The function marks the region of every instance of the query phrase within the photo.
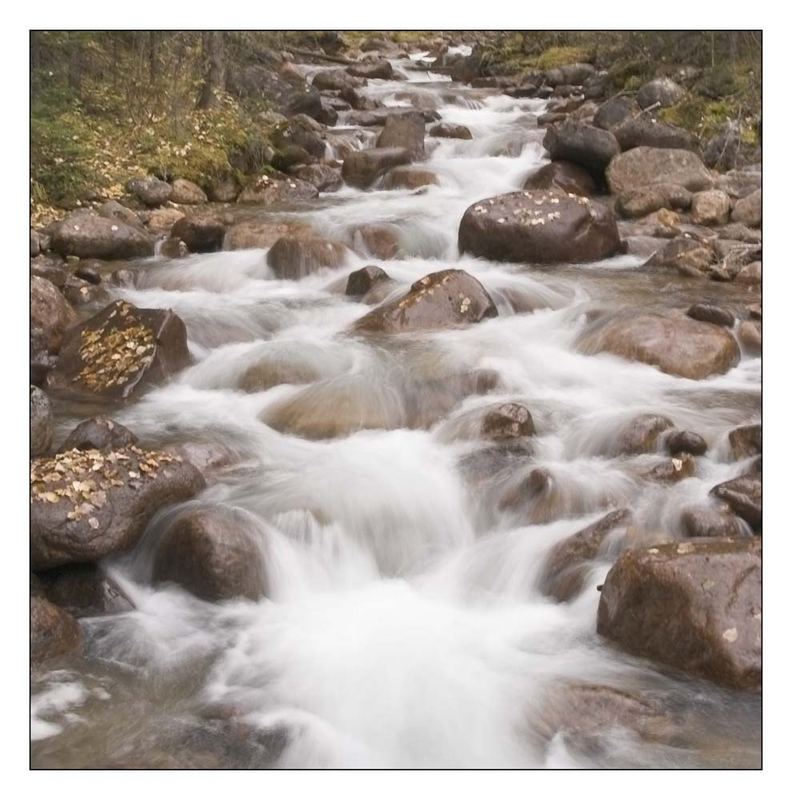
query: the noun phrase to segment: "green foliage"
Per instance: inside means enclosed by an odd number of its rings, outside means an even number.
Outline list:
[[[589,61],[591,54],[590,50],[584,47],[578,46],[557,46],[555,47],[550,47],[539,55],[531,66],[545,70],[569,64]]]

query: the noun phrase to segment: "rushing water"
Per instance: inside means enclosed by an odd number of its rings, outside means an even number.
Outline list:
[[[195,363],[176,378],[115,415],[149,445],[196,440],[221,445],[233,461],[199,500],[242,508],[257,518],[271,591],[262,602],[205,603],[175,588],[148,585],[152,547],[164,520],[158,516],[135,552],[106,566],[136,605],[131,613],[83,620],[87,654],[34,674],[32,708],[34,766],[397,767],[754,766],[759,758],[759,701],[624,655],[596,637],[597,594],[621,537],[679,536],[679,511],[745,466],[729,462],[724,440],[730,427],[759,418],[760,361],[747,355],[726,375],[695,383],[610,356],[579,354],[574,345],[588,312],[602,308],[680,306],[737,290],[641,271],[637,257],[623,256],[595,264],[537,269],[458,256],[455,238],[464,208],[482,198],[518,188],[545,160],[536,118],[546,104],[458,86],[443,76],[410,68],[405,81],[371,81],[365,91],[389,105],[435,106],[444,120],[469,126],[472,141],[431,139],[427,164],[440,184],[414,192],[343,189],[304,208],[274,215],[304,219],[323,234],[341,236],[360,223],[396,225],[405,257],[380,263],[401,286],[447,266],[461,267],[479,278],[496,300],[500,316],[467,329],[403,336],[375,343],[348,335],[348,325],[367,309],[342,295],[346,274],[373,261],[350,254],[345,266],[294,282],[275,280],[260,249],[140,262],[137,287],[116,293],[143,307],[171,307],[185,320]],[[700,432],[712,445],[692,478],[670,486],[648,483],[639,476],[663,456],[613,457],[608,448],[623,422],[641,411],[665,414],[679,427]],[[616,506],[634,509],[634,526],[614,533],[613,546],[594,567],[579,598],[561,605],[537,591],[543,562],[551,546]],[[565,700],[565,686],[582,683],[617,688],[650,699],[662,723],[649,733],[592,719]],[[513,399],[529,406],[538,432],[531,451],[495,450],[469,436],[471,412],[484,405]],[[239,388],[247,368],[261,361],[303,367],[316,378],[310,386],[284,384],[251,394]],[[536,466],[553,474],[553,496],[514,511],[499,501]],[[485,395],[456,390],[477,369],[497,374],[496,387]],[[345,127],[343,113],[329,141],[370,144],[374,135]],[[266,425],[285,404],[293,409],[294,436]],[[58,410],[61,437],[87,412],[64,407]],[[259,209],[238,210],[249,216],[273,216]],[[360,420],[374,420],[373,429],[355,430]]]

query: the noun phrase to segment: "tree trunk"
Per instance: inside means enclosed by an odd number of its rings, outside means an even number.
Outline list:
[[[203,39],[203,51],[208,64],[207,71],[198,104],[199,109],[208,109],[215,108],[219,103],[218,93],[225,89],[226,71],[225,46],[223,32],[217,31],[205,32]]]

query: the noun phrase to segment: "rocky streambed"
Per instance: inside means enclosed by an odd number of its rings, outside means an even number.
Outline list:
[[[757,767],[760,759],[761,615],[761,172],[749,163],[721,173],[704,165],[701,143],[652,115],[675,92],[665,77],[630,95],[608,96],[607,75],[584,63],[549,71],[524,84],[479,75],[469,47],[404,55],[383,48],[348,67],[289,64],[283,69],[306,86],[299,107],[281,121],[276,167],[246,186],[205,186],[150,177],[130,183],[128,201],[99,203],[31,234],[31,545],[32,759],[34,767]]]

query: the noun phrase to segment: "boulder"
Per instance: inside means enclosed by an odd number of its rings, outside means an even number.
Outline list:
[[[142,535],[148,522],[157,511],[170,504],[188,500],[204,488],[204,479],[194,466],[178,457],[164,452],[138,449],[135,445],[108,452],[96,450],[62,452],[50,458],[37,458],[31,464],[31,565],[34,570],[44,570],[71,563],[96,562],[103,557],[131,549]]]
[[[682,453],[675,457],[661,462],[642,474],[646,480],[668,483],[678,482],[694,475],[696,470],[696,463],[694,458],[688,453]]]
[[[504,403],[486,410],[481,421],[481,437],[494,441],[505,441],[533,435],[535,431],[534,423],[529,410],[525,406],[518,403]]]
[[[185,179],[181,178],[174,181],[172,187],[171,201],[177,204],[196,205],[208,202],[207,194],[197,184]]]
[[[399,254],[401,249],[399,230],[396,226],[385,224],[379,225],[364,225],[354,228],[351,233],[351,243],[354,250],[362,254],[367,254],[383,260],[395,259]]]
[[[640,109],[635,99],[627,95],[620,94],[609,98],[599,108],[594,116],[592,124],[600,128],[611,131],[626,121],[639,113]]]
[[[490,295],[477,279],[462,270],[448,269],[425,276],[415,282],[405,294],[372,310],[354,323],[354,330],[369,333],[396,333],[408,331],[441,329],[478,322],[484,319],[497,316],[497,309]]]
[[[48,352],[55,353],[60,349],[66,330],[74,323],[76,316],[74,311],[59,290],[50,281],[32,275],[30,285],[30,329],[41,331],[42,342]]]
[[[171,185],[153,176],[149,176],[144,178],[138,178],[130,180],[127,184],[127,190],[146,206],[152,208],[160,206],[170,200],[173,191]]]
[[[82,632],[78,622],[69,614],[40,595],[30,595],[30,657],[32,665],[36,666],[49,659],[81,650],[83,642]]]
[[[761,188],[762,182],[762,174],[760,169],[753,169],[739,170],[735,169],[722,174],[718,174],[716,178],[716,186],[727,193],[730,197],[736,200],[744,198]]]
[[[175,224],[186,216],[184,211],[174,207],[165,207],[141,212],[141,218],[145,221],[146,229],[150,232],[158,236],[170,233]]]
[[[326,143],[323,137],[324,127],[315,120],[306,114],[299,114],[275,126],[271,136],[272,145],[279,151],[290,146],[295,146],[303,149],[312,159],[320,159],[324,157],[326,150]]]
[[[639,89],[636,98],[639,105],[643,110],[654,106],[665,107],[672,106],[681,100],[685,93],[684,89],[668,77],[661,77],[648,82]]]
[[[410,151],[402,147],[387,147],[350,152],[344,160],[342,168],[342,176],[347,184],[356,188],[365,189],[369,187],[381,176],[394,167],[410,163],[412,159]]]
[[[161,257],[173,259],[183,258],[189,255],[189,249],[182,239],[172,237],[167,239],[160,245],[158,253]]]
[[[331,69],[318,72],[313,77],[312,85],[321,91],[342,91],[346,89],[357,89],[365,86],[368,81],[364,78],[355,76],[343,70],[337,69]]]
[[[620,151],[618,142],[613,134],[606,130],[579,122],[570,120],[549,127],[543,141],[543,145],[553,160],[565,160],[579,165],[598,175],[602,175],[610,162]]]
[[[381,188],[386,190],[401,189],[415,189],[430,185],[438,185],[439,181],[435,173],[427,169],[421,169],[409,166],[399,166],[388,171],[382,179]]]
[[[377,139],[376,147],[381,149],[386,148],[403,148],[408,151],[413,159],[419,160],[425,158],[425,122],[418,113],[395,115],[387,117],[382,130]]]
[[[761,540],[740,538],[666,544],[646,549],[629,550],[622,555],[607,575],[600,598],[596,631],[634,655],[646,657],[733,688],[759,690],[761,682]]]
[[[107,400],[127,400],[151,385],[163,382],[190,363],[185,325],[171,310],[138,308],[119,299],[78,327],[71,329],[62,346],[56,368],[49,374],[49,385],[53,390],[78,399]]]
[[[306,164],[298,167],[292,170],[292,174],[300,180],[308,183],[316,187],[319,192],[335,192],[343,186],[343,181],[340,169],[324,164]]]
[[[636,416],[628,421],[617,430],[613,441],[608,448],[609,455],[634,455],[652,452],[658,450],[658,439],[662,433],[671,429],[674,423],[668,418],[660,415],[649,413],[644,413]]]
[[[271,247],[281,238],[285,236],[301,236],[312,235],[312,230],[306,222],[290,219],[252,219],[235,223],[227,229],[224,239],[223,249],[229,250],[252,249],[267,249]]]
[[[698,156],[688,150],[671,148],[657,148],[640,146],[618,155],[610,162],[606,171],[607,181],[612,194],[619,194],[645,186],[656,184],[674,184],[682,186],[692,192],[709,189],[713,182],[711,175]]]
[[[171,237],[183,241],[191,253],[215,252],[222,249],[226,226],[224,222],[217,215],[210,213],[203,213],[184,217],[175,223],[171,231]]]
[[[57,357],[49,352],[46,342],[46,338],[44,332],[39,328],[31,328],[29,341],[30,359],[30,384],[40,387],[45,386],[48,374],[55,365]]]
[[[668,453],[674,456],[680,455],[686,453],[696,456],[704,455],[708,448],[706,440],[699,434],[692,431],[680,430],[673,430],[665,439],[665,448]]]
[[[43,454],[51,447],[54,433],[53,426],[53,417],[51,403],[46,393],[36,386],[30,386],[30,452],[33,457]]]
[[[129,429],[117,422],[105,417],[94,417],[78,424],[70,433],[59,449],[59,452],[67,452],[71,450],[95,450],[106,451],[118,449],[138,443],[138,439]]]
[[[350,87],[346,87],[340,91],[340,97],[344,100],[349,103],[352,108],[359,111],[372,111],[380,107],[380,102]]]
[[[624,121],[611,130],[623,152],[641,146],[656,148],[666,148],[690,150],[695,150],[697,146],[695,138],[687,131],[681,128],[661,122],[647,115],[641,115]]]
[[[735,324],[735,318],[731,311],[715,305],[698,303],[691,306],[686,312],[689,317],[696,320],[722,326],[730,329]]]
[[[230,175],[221,175],[211,180],[208,187],[208,193],[209,197],[213,202],[228,203],[235,201],[240,191],[240,188],[235,178]]]
[[[555,189],[575,195],[589,197],[595,194],[596,190],[595,181],[585,169],[571,162],[554,160],[542,167],[537,171],[528,176],[523,185],[523,190],[540,190]]]
[[[736,201],[732,210],[731,218],[733,222],[741,223],[752,228],[757,228],[761,226],[762,218],[762,199],[761,190],[759,188],[750,194]]]
[[[447,122],[442,122],[436,124],[428,131],[429,135],[440,138],[448,138],[468,140],[474,139],[471,131],[464,125]]]
[[[154,239],[138,227],[134,227],[119,220],[114,220],[99,216],[86,210],[76,212],[54,227],[52,234],[52,249],[64,256],[76,256],[80,258],[119,259],[129,259],[154,255]]]
[[[657,367],[663,372],[685,378],[697,380],[726,372],[739,362],[739,349],[734,338],[723,328],[691,319],[681,314],[670,313],[629,311],[599,318],[583,335],[580,341],[582,351],[590,354],[606,352],[631,360],[635,360]]]
[[[728,222],[731,204],[729,196],[724,192],[714,189],[697,193],[693,195],[691,206],[691,218],[694,223],[707,226],[714,225],[722,225]]]
[[[264,175],[248,186],[237,196],[237,203],[253,203],[265,206],[280,204],[292,204],[312,199],[318,196],[318,190],[311,184],[296,178],[277,173],[273,176]]]
[[[724,537],[735,538],[751,535],[750,528],[723,504],[715,506],[702,504],[685,508],[680,516],[680,524],[684,535],[690,538],[709,538]]]
[[[579,594],[582,589],[591,567],[591,562],[597,558],[605,538],[613,531],[628,526],[632,516],[628,509],[620,509],[611,512],[585,528],[555,545],[545,559],[539,584],[539,590],[545,595],[553,598],[560,602],[567,602]]]
[[[94,564],[71,564],[42,573],[39,576],[44,586],[44,591],[48,600],[67,611],[76,618],[97,616],[125,612],[133,609],[133,604],[117,583],[108,576],[101,567]]]
[[[242,598],[257,601],[267,593],[267,582],[260,545],[261,534],[253,519],[248,513],[225,506],[191,507],[175,515],[161,534],[154,554],[152,579],[155,585],[167,582],[175,583],[201,599],[212,602]]]
[[[742,284],[746,284],[750,286],[756,285],[760,285],[762,281],[762,261],[754,261],[740,268],[734,278],[734,282]]]
[[[655,184],[626,191],[618,196],[617,207],[622,215],[629,218],[640,218],[664,208],[680,210],[685,210],[689,208],[693,197],[692,193],[682,186],[671,184]]]
[[[682,275],[699,276],[716,273],[719,260],[718,254],[714,247],[708,242],[686,236],[680,236],[669,242],[664,248],[653,255],[646,263],[646,267],[665,267],[677,269]]]
[[[376,79],[391,80],[394,76],[393,68],[389,61],[382,59],[382,60],[358,63],[347,67],[346,70],[350,75],[362,78],[371,79]]]
[[[390,283],[392,280],[384,270],[376,266],[368,266],[350,273],[348,278],[345,290],[345,294],[351,297],[362,298],[376,286],[385,283]]]
[[[712,496],[722,501],[738,516],[745,520],[755,532],[760,532],[762,525],[762,478],[754,475],[745,475],[722,483],[715,486],[710,492]]]
[[[737,330],[737,337],[745,352],[754,355],[760,355],[762,350],[762,325],[760,321],[754,320],[744,320],[739,323]]]
[[[30,260],[30,270],[31,276],[35,276],[50,282],[58,289],[62,290],[69,275],[66,265],[62,257],[57,256],[40,255]]]
[[[732,453],[735,459],[740,460],[752,456],[761,454],[762,450],[762,429],[761,424],[751,424],[753,425],[742,426],[731,430],[728,435],[728,439]]]
[[[97,210],[99,216],[116,221],[120,221],[132,227],[141,227],[141,220],[137,213],[115,200],[110,200],[103,203]]]
[[[499,261],[546,263],[594,261],[621,252],[622,247],[614,215],[603,206],[583,197],[554,189],[514,192],[482,200],[466,209],[460,224],[458,243],[460,252]]]
[[[323,268],[336,268],[344,262],[347,250],[342,243],[316,236],[286,236],[277,240],[267,254],[267,263],[278,278],[288,280],[298,280]]]

